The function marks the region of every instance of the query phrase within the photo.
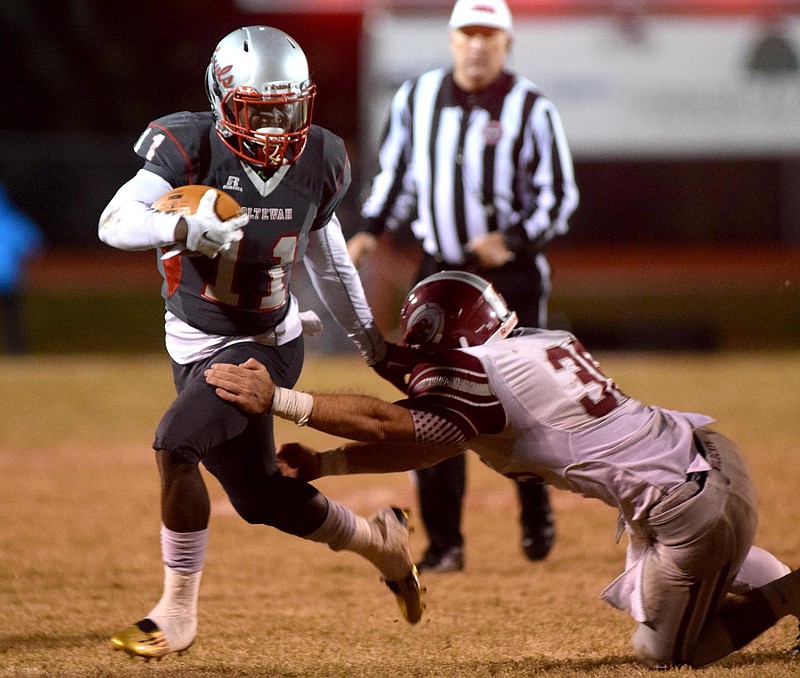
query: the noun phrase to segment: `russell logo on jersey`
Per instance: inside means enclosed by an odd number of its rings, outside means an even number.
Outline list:
[[[225,184],[222,188],[224,190],[238,191],[240,192],[244,189],[239,185],[240,181],[240,177],[229,175]]]

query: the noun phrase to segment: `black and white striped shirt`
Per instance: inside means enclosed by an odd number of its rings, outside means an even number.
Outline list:
[[[579,197],[570,153],[562,123],[554,105],[528,79],[506,71],[488,88],[476,93],[466,93],[455,85],[450,69],[437,69],[405,82],[395,94],[379,154],[380,168],[361,211],[370,231],[375,235],[409,221],[426,252],[455,267],[464,263],[464,245],[472,238],[500,229],[512,249],[525,243],[540,249],[553,237],[567,232],[569,218],[577,206]]]

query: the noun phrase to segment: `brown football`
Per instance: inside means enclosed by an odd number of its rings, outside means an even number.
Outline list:
[[[170,190],[154,202],[152,206],[154,210],[171,214],[177,213],[185,215],[190,215],[195,213],[202,197],[211,187],[203,185],[187,185]],[[241,208],[237,201],[226,193],[213,187],[218,196],[215,205],[215,210],[220,219],[225,220],[236,216],[241,212]]]

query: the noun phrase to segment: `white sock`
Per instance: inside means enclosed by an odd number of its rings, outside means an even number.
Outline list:
[[[191,532],[176,532],[169,529],[162,522],[160,535],[162,556],[163,563],[180,573],[189,574],[203,570],[208,543],[208,529]]]
[[[162,524],[161,529],[161,546],[164,565],[164,580],[162,597],[155,607],[146,616],[157,624],[165,636],[170,652],[178,651],[190,646],[196,635],[198,620],[197,612],[200,582],[207,550],[208,530],[184,533],[174,532]]]
[[[164,634],[170,652],[175,652],[186,648],[192,643],[196,635],[197,627],[197,604],[202,571],[189,574],[180,573],[164,564],[164,584],[162,596],[159,602],[146,616],[156,624]]]
[[[743,564],[738,573],[731,589],[732,592],[740,594],[774,581],[791,572],[791,569],[766,550],[756,546],[752,546]]]
[[[346,507],[328,498],[328,512],[325,519],[318,529],[304,538],[310,540],[325,543],[334,551],[345,550],[350,550],[361,553],[359,546],[366,536],[371,534],[371,529],[366,519],[357,515]]]
[[[170,652],[177,652],[189,647],[197,634],[197,599],[200,588],[200,579],[203,575],[202,571],[191,574],[184,574],[177,572],[167,565],[164,565],[164,591],[157,605],[147,613],[147,618],[155,622],[164,635]]]
[[[326,518],[318,529],[304,538],[325,543],[334,551],[347,550],[358,554],[367,559],[381,571],[388,579],[393,580],[401,578],[407,574],[411,566],[405,561],[410,559],[396,542],[388,543],[379,529],[371,524],[369,520],[356,514],[348,508],[328,498],[329,509]]]

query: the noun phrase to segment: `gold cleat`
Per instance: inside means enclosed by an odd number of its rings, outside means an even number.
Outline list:
[[[159,660],[172,652],[161,629],[151,619],[143,619],[124,630],[113,635],[110,640],[113,649],[123,651],[134,657],[141,657],[148,661],[152,659]],[[188,651],[189,646],[178,651],[178,655]]]
[[[419,622],[422,617],[425,608],[425,604],[422,598],[422,594],[425,590],[420,584],[417,568],[412,565],[412,570],[403,580],[395,581],[383,580],[389,589],[393,592],[395,596],[402,615],[411,624],[415,624]]]
[[[380,514],[386,533],[391,533],[394,525],[395,534],[398,529],[404,532],[405,554],[410,563],[411,571],[402,580],[394,580],[382,579],[395,596],[402,615],[409,623],[414,624],[420,621],[426,605],[422,599],[422,594],[425,590],[420,584],[418,570],[411,559],[407,544],[407,535],[411,532],[408,521],[411,512],[407,509],[393,507]],[[396,522],[387,520],[392,514]]]

